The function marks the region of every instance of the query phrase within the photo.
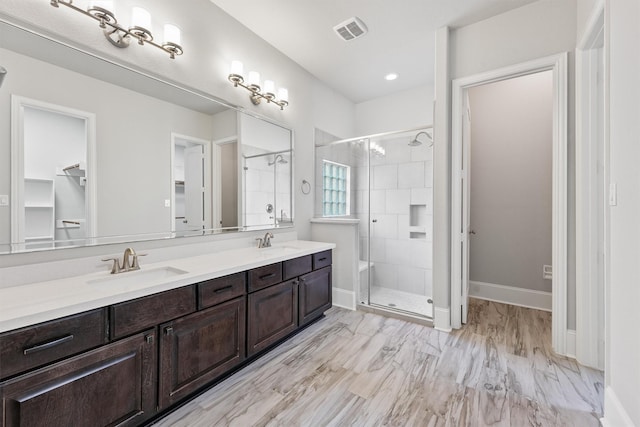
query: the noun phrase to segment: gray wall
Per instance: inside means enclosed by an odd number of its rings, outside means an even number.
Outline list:
[[[471,204],[471,227],[477,234],[470,236],[470,280],[542,291],[551,292],[551,280],[543,280],[543,264],[551,265],[552,255],[552,72],[540,73],[476,87],[469,90],[471,113]]]

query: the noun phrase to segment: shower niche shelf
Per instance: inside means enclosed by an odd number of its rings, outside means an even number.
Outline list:
[[[411,204],[410,207],[409,238],[412,239],[426,239],[427,235],[426,231],[427,213],[427,206],[424,204]]]

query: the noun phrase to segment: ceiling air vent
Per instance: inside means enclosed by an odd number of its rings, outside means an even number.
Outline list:
[[[366,26],[363,21],[356,17],[353,17],[333,27],[334,31],[338,34],[339,37],[346,41],[349,41],[360,37],[367,33],[368,30]]]

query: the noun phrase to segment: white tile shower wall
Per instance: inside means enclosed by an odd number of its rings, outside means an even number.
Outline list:
[[[396,138],[398,139],[376,142],[387,151],[384,156],[371,156],[371,224],[366,223],[367,205],[364,199],[368,193],[365,187],[359,185],[357,195],[358,216],[360,217],[361,259],[366,259],[370,243],[371,259],[376,268],[372,271],[372,286],[388,288],[428,296],[432,296],[432,254],[433,172],[432,149],[424,145],[417,147],[407,146],[408,138]],[[418,220],[422,226],[420,238],[411,238],[410,209],[411,204],[426,206],[420,212],[423,217]],[[358,174],[365,176],[366,168],[358,168]],[[371,241],[369,242],[368,229],[371,225]]]
[[[273,223],[273,213],[269,214],[266,209],[268,204],[274,204],[274,175],[273,166],[269,166],[268,163],[272,158],[272,156],[265,156],[246,159],[245,181],[246,193],[243,215],[247,224],[261,225]]]

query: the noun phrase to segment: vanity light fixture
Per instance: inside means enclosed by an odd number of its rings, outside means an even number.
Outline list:
[[[239,86],[251,92],[250,99],[254,105],[258,105],[263,98],[269,103],[277,105],[282,110],[289,105],[288,98],[288,90],[285,88],[279,88],[276,96],[275,83],[271,80],[264,80],[264,90],[260,85],[260,76],[258,72],[254,71],[250,71],[246,82],[243,76],[243,63],[234,59],[231,64],[230,74],[228,78],[235,88]]]
[[[168,53],[171,59],[183,54],[180,29],[174,25],[168,23],[164,27],[164,43],[155,42],[151,29],[151,16],[147,10],[135,6],[132,11],[131,27],[125,28],[119,24],[113,11],[113,1],[101,0],[90,1],[86,11],[74,5],[72,0],[50,0],[50,4],[57,9],[60,4],[98,21],[105,36],[114,46],[121,48],[128,47],[132,38],[136,39],[139,45],[151,45]]]

